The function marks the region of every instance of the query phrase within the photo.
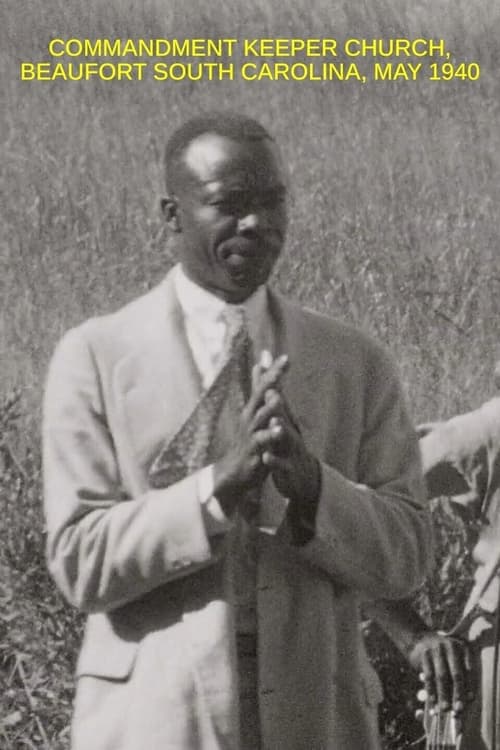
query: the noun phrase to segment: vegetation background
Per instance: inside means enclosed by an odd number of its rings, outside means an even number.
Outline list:
[[[272,130],[286,155],[293,187],[289,244],[275,277],[281,290],[321,310],[356,322],[390,346],[399,363],[416,421],[433,420],[476,406],[491,393],[491,371],[499,352],[500,277],[497,242],[497,220],[500,195],[500,4],[495,0],[259,0],[253,1],[149,0],[2,0],[0,25],[2,212],[0,227],[0,353],[2,364],[0,423],[0,748],[67,749],[75,654],[79,643],[80,618],[59,599],[44,569],[39,447],[40,400],[48,358],[63,330],[89,316],[118,307],[159,280],[173,260],[157,205],[162,186],[162,150],[166,137],[182,119],[201,109],[223,107],[253,114]],[[477,82],[241,82],[19,82],[20,60],[48,60],[47,44],[50,38],[275,37],[444,38],[455,61],[479,61],[482,75]],[[452,516],[444,502],[435,508],[441,562],[419,603],[434,607],[434,623],[441,626],[453,618],[467,585],[466,527]],[[374,661],[383,676],[387,695],[381,718],[387,750],[418,746],[421,728],[412,721],[414,679],[378,631],[366,626]]]

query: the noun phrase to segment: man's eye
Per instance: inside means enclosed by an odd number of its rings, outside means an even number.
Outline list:
[[[283,205],[285,201],[285,194],[281,191],[264,191],[258,194],[250,195],[244,191],[236,191],[223,196],[217,197],[210,201],[210,205],[216,206],[218,210],[224,213],[233,214],[237,215],[260,209],[275,209]]]
[[[245,206],[247,202],[247,197],[241,193],[234,193],[212,200],[210,204],[215,206],[220,210],[227,213],[233,213],[241,211]]]

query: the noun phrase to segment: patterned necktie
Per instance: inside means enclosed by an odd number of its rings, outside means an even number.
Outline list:
[[[211,458],[210,450],[214,442],[219,420],[223,408],[229,401],[232,415],[240,413],[247,399],[249,391],[249,367],[250,341],[243,308],[228,305],[223,314],[226,321],[226,331],[224,352],[219,371],[214,381],[201,395],[194,409],[174,437],[162,449],[151,466],[149,472],[150,485],[154,488],[163,488],[181,480],[209,463]]]

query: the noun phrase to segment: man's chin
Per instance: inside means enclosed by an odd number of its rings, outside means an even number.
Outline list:
[[[228,291],[233,293],[238,296],[244,295],[249,296],[260,286],[268,280],[270,273],[268,269],[261,268],[257,269],[253,268],[252,269],[240,267],[238,268],[226,266],[224,270],[227,281],[227,287]]]
[[[250,284],[241,280],[233,280],[232,285],[227,285],[225,289],[219,290],[219,296],[230,304],[241,304],[254,293],[260,284]]]
[[[250,297],[265,280],[263,281],[254,277],[250,278],[242,274],[243,275],[227,275],[223,282],[219,282],[216,286],[214,285],[210,291],[225,301],[231,304],[240,304]]]

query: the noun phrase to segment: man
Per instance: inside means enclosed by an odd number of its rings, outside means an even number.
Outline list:
[[[420,673],[425,683],[425,692],[434,709],[442,712],[451,709],[463,720],[463,735],[459,750],[500,750],[500,697],[497,673],[497,702],[494,710],[494,677],[495,623],[498,619],[500,548],[500,397],[495,397],[477,409],[444,422],[422,426],[420,444],[424,469],[430,498],[448,495],[454,503],[468,511],[470,520],[477,522],[477,541],[471,554],[476,566],[473,587],[462,616],[449,635],[433,632],[412,609],[408,602],[378,604],[373,613]],[[500,388],[500,362],[495,371],[495,383]]]
[[[355,750],[377,748],[376,707],[381,694],[359,637],[359,596],[403,597],[418,585],[429,565],[429,518],[423,506],[418,446],[391,363],[384,351],[359,332],[285,301],[265,286],[283,245],[286,226],[286,188],[279,153],[269,134],[252,118],[216,113],[187,122],[170,138],[166,152],[168,197],[161,203],[181,258],[160,286],[116,313],[88,321],[63,337],[51,364],[45,400],[44,447],[49,567],[68,600],[89,614],[79,661],[72,750]]]

